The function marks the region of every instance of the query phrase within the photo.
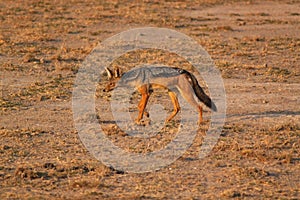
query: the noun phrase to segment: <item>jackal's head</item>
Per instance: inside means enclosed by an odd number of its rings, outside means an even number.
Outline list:
[[[121,70],[119,68],[115,68],[112,70],[108,68],[105,68],[106,74],[107,74],[108,82],[108,83],[103,90],[104,92],[108,92],[114,89],[117,82],[121,77]]]

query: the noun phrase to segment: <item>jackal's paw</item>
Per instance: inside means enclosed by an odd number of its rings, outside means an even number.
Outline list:
[[[137,125],[144,126],[146,125],[144,121],[142,120],[135,120],[135,124]]]
[[[169,118],[168,120],[167,118],[164,122],[164,124],[166,124],[170,122]]]
[[[142,123],[140,119],[136,119],[135,122],[135,124],[140,125]]]
[[[144,116],[148,117],[149,118],[150,114],[149,116],[149,112],[145,111],[144,112]]]
[[[204,124],[205,123],[202,119],[201,121],[198,121],[197,123],[199,126]]]
[[[196,123],[200,126],[201,125],[205,125],[206,123],[206,126],[209,122],[209,120],[207,119],[203,120],[201,120],[200,122],[200,120]]]
[[[150,120],[135,120],[135,124],[138,125],[143,126],[147,126],[151,124]]]

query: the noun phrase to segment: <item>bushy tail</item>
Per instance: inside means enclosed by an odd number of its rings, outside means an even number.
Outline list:
[[[211,100],[209,96],[205,94],[205,93],[198,83],[197,79],[193,75],[189,73],[190,76],[192,80],[192,86],[194,90],[196,95],[201,102],[202,102],[208,107],[214,111],[217,111],[217,108],[213,101]]]

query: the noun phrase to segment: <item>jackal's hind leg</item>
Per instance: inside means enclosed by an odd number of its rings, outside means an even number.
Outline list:
[[[198,111],[199,115],[198,123],[199,125],[203,122],[203,118],[202,113],[203,115],[203,110],[201,106],[197,101],[195,98],[196,94],[195,94],[194,90],[186,78],[181,78],[179,84],[179,90],[181,94],[188,103],[194,107]]]
[[[166,120],[166,122],[168,122],[175,117],[178,112],[180,111],[180,107],[176,93],[175,93],[171,91],[168,92],[168,93],[171,99],[172,103],[174,107],[174,109],[173,111],[170,115]]]
[[[199,104],[198,108],[199,116],[198,125],[202,124],[203,122],[203,115],[202,117],[203,113],[203,109]]]

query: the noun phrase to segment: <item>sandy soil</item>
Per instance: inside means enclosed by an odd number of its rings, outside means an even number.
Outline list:
[[[300,65],[300,2],[295,0],[243,1],[203,0],[199,2],[189,1],[148,1],[137,3],[126,1],[103,2],[99,1],[82,1],[76,0],[66,3],[62,1],[7,1],[0,2],[0,59],[1,87],[0,104],[1,110],[0,133],[0,199],[226,199],[230,198],[245,199],[300,199],[300,193]],[[72,113],[72,95],[73,83],[80,65],[98,43],[111,36],[131,28],[148,26],[165,27],[184,33],[196,40],[208,51],[222,75],[226,90],[227,104],[227,115],[225,124],[218,142],[210,154],[204,159],[198,159],[199,147],[208,125],[204,124],[199,130],[192,145],[181,158],[170,165],[155,172],[136,174],[115,170],[104,165],[92,156],[83,145],[75,128]],[[172,139],[176,130],[176,123],[169,124],[165,131],[148,140],[139,139],[131,142],[131,138],[118,129],[109,116],[101,116],[107,117],[104,130],[110,139],[129,151],[140,152],[148,152],[164,146]],[[152,103],[161,103],[170,112],[169,98],[162,93],[155,95],[162,98],[151,98]],[[101,93],[101,84],[97,97],[98,103],[109,103],[109,93]],[[134,65],[129,55],[118,63],[122,64]],[[172,61],[174,65],[180,65],[181,61]],[[150,60],[145,54],[139,58]],[[97,107],[100,114],[103,105]]]

